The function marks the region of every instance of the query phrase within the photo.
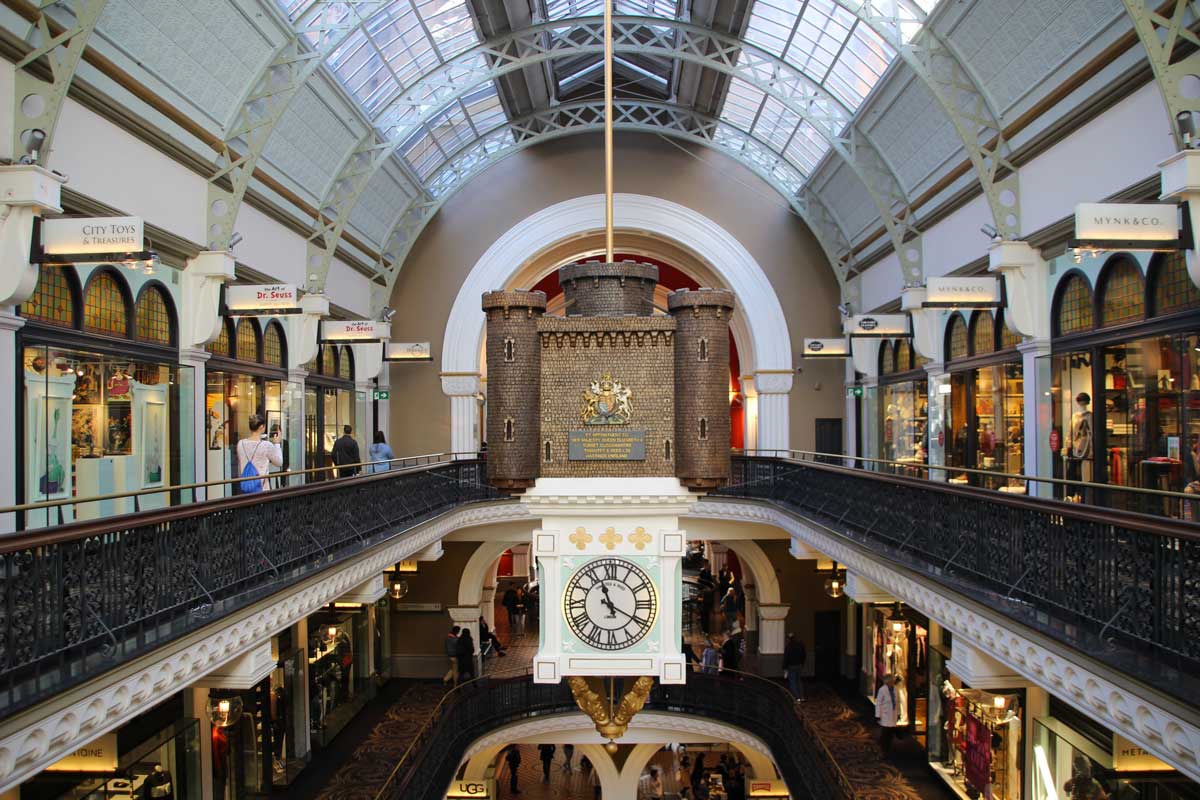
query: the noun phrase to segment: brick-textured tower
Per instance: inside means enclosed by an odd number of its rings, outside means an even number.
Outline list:
[[[537,442],[539,426],[537,398],[541,365],[541,352],[537,324],[546,309],[547,297],[541,291],[494,291],[483,294],[482,306],[486,316],[486,346],[488,401],[487,415],[488,475],[490,482],[499,488],[518,489],[534,485],[539,469]]]
[[[612,263],[585,262],[564,266],[559,271],[559,280],[567,302],[566,315],[571,316],[598,317],[649,316],[654,312],[653,299],[659,275],[658,268],[653,264],[628,262]]]
[[[696,291],[681,290],[668,295],[668,308],[677,325],[675,339],[676,474],[683,483],[693,488],[710,488],[723,485],[730,476],[729,354],[729,324],[735,305],[735,294],[726,290],[702,289]]]

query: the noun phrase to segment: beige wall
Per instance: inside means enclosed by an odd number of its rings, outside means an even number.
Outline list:
[[[445,324],[457,292],[471,268],[493,242],[521,220],[550,205],[603,190],[601,137],[585,135],[552,141],[510,157],[488,170],[448,201],[415,244],[397,281],[391,304],[398,312],[392,324],[392,340],[433,342],[433,365],[392,365],[391,436],[396,455],[444,451],[450,444],[449,399],[442,394],[438,375]],[[726,157],[692,145],[696,159],[654,136],[622,133],[617,140],[615,187],[618,191],[658,197],[687,206],[720,224],[752,254],[769,278],[784,309],[796,364],[804,336],[835,336],[838,331],[838,286],[822,252],[804,223],[792,214],[781,196],[747,170]],[[792,447],[812,448],[815,417],[841,417],[843,408],[841,361],[808,361],[791,394]]]
[[[420,603],[442,603],[443,612],[400,612],[389,610],[391,629],[391,643],[392,655],[429,655],[444,656],[443,640],[453,623],[446,608],[457,606],[460,579],[469,558],[481,544],[477,542],[443,542],[444,555],[436,561],[419,562],[419,573],[405,577],[410,589],[403,602]]]

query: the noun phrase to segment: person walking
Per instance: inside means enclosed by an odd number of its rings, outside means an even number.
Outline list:
[[[370,463],[367,468],[369,473],[377,473],[391,470],[390,460],[394,458],[393,451],[386,442],[385,437],[382,431],[375,431],[374,440],[368,449],[368,456]]]
[[[720,652],[716,647],[711,638],[706,638],[706,646],[701,655],[702,672],[706,674],[712,675],[717,673],[720,657]]]
[[[509,628],[510,639],[516,636],[517,628],[517,593],[514,587],[510,586],[505,592],[502,598],[502,604],[506,611]]]
[[[735,632],[734,634],[726,638],[721,647],[721,652],[722,670],[737,671],[739,665],[742,652],[742,648],[743,638],[740,632]]]
[[[707,636],[711,631],[711,625],[715,602],[715,582],[709,567],[705,566],[701,569],[698,579],[698,587],[700,594],[700,619],[701,631]]]
[[[457,656],[459,643],[458,638],[461,628],[457,625],[453,625],[450,629],[444,641],[444,651],[449,663],[449,668],[443,678],[443,684],[448,684],[455,687],[459,682],[458,663]]]
[[[474,641],[469,628],[462,628],[459,635],[456,656],[457,660],[459,681],[464,682],[475,677],[474,661],[476,652]]]
[[[564,758],[563,770],[566,772],[573,772],[572,764],[574,749],[574,745],[568,743],[563,746]]]
[[[248,436],[238,442],[236,449],[238,464],[237,476],[246,476],[247,466],[252,465],[252,471],[259,476],[267,477],[271,465],[283,467],[283,454],[279,442],[279,432],[270,437],[264,435],[265,421],[260,415],[251,415],[248,421],[250,432]],[[266,480],[251,479],[238,481],[235,485],[241,493],[251,493],[261,491],[267,488]]]
[[[515,617],[516,625],[515,632],[516,637],[523,637],[525,633],[525,618],[527,598],[526,593],[523,587],[516,588]]]
[[[358,443],[352,436],[352,425],[343,425],[343,436],[336,440],[331,451],[331,458],[334,465],[342,467],[336,471],[337,477],[348,477],[358,474],[360,467],[356,465],[361,461]]]
[[[510,794],[515,795],[522,794],[518,786],[519,769],[521,762],[521,757],[518,746],[511,745],[505,759],[506,763],[509,769],[509,788]]]
[[[690,781],[693,794],[699,797],[700,789],[705,779],[705,757],[704,753],[698,753],[691,771]]]
[[[652,767],[650,771],[650,778],[648,790],[648,796],[656,800],[662,800],[665,791],[663,782],[659,771],[657,767]]]
[[[798,702],[804,702],[804,694],[802,676],[807,657],[805,645],[792,633],[788,633],[783,658],[783,666],[790,690]]]
[[[552,744],[538,744],[539,757],[542,763],[543,777],[543,783],[550,783],[551,766],[556,749],[556,745]]]
[[[728,633],[732,631],[737,621],[737,597],[734,589],[731,585],[726,591],[724,596],[721,601],[720,607],[723,617],[723,632]]]
[[[884,677],[883,684],[877,692],[875,700],[875,717],[881,728],[880,745],[885,754],[890,753],[899,715],[899,706],[895,688],[895,678],[889,674]]]

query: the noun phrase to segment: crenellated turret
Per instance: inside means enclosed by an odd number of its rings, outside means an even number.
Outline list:
[[[492,484],[500,488],[516,489],[532,486],[539,474],[538,450],[539,430],[537,391],[541,365],[541,352],[537,324],[546,309],[547,298],[541,291],[495,291],[483,294],[482,306],[487,319],[486,344],[488,404],[487,408],[488,476]]]

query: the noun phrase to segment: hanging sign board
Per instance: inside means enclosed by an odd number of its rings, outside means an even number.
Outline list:
[[[299,293],[297,287],[291,284],[264,284],[262,285],[229,285],[225,287],[226,295],[226,315],[235,316],[267,315],[276,316],[302,313],[299,303]]]
[[[327,320],[320,323],[320,341],[324,343],[334,342],[343,343],[378,343],[390,336],[390,324],[371,320]]]
[[[1107,250],[1174,251],[1181,249],[1178,205],[1171,204],[1086,203],[1076,205],[1075,220],[1075,238],[1068,243],[1068,247]]]
[[[495,779],[482,779],[480,780],[461,780],[452,784],[446,795],[447,800],[457,800],[461,798],[489,799],[495,797],[494,787]]]
[[[138,260],[149,258],[144,245],[144,224],[141,217],[125,217],[75,218],[59,218],[40,220],[40,252],[34,253],[33,263],[61,263]]]
[[[1113,755],[1113,769],[1118,772],[1167,771],[1172,771],[1173,767],[1159,759],[1133,742],[1117,734],[1114,734]]]
[[[118,759],[117,734],[115,732],[103,735],[84,746],[79,748],[45,769],[48,771],[89,772],[111,772],[117,769]]]
[[[1000,307],[1001,303],[999,279],[995,277],[943,277],[939,278],[928,278],[926,282],[926,295],[921,307],[970,308]]]
[[[804,344],[803,357],[807,359],[818,358],[849,358],[850,352],[847,340],[843,338],[804,338]]]
[[[384,346],[384,361],[393,362],[432,362],[432,357],[430,342],[386,342]]]
[[[856,315],[850,318],[845,324],[847,331],[851,337],[866,338],[883,338],[906,337],[910,336],[909,323],[909,318],[907,314],[868,314],[866,315]]]
[[[789,798],[790,794],[784,781],[778,780],[766,780],[754,779],[749,782],[749,797],[754,798]]]

